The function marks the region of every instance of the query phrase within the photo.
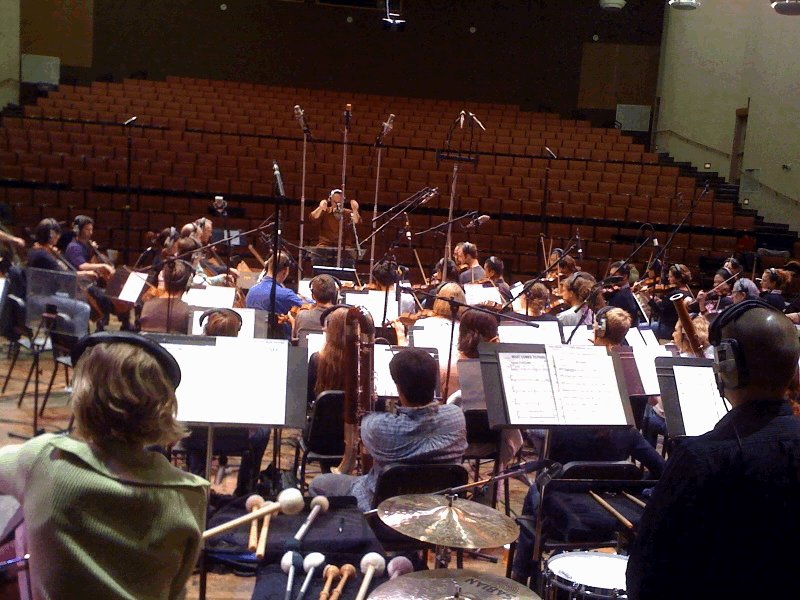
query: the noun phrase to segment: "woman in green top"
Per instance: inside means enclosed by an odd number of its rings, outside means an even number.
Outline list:
[[[173,443],[186,434],[176,421],[175,389],[180,380],[180,370],[173,357],[159,345],[136,334],[106,333],[90,335],[80,341],[72,358],[76,366],[72,399],[76,432],[66,436],[43,434],[21,445],[0,447],[0,493],[12,495],[22,504],[30,561],[30,576],[34,598],[168,599],[185,597],[185,586],[198,557],[205,522],[207,481],[172,466],[162,454],[145,450],[148,445]]]

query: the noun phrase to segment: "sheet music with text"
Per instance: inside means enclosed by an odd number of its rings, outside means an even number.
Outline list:
[[[536,423],[557,425],[561,423],[561,417],[553,390],[547,356],[544,352],[540,353],[499,352],[498,357],[502,383],[504,389],[510,424],[525,424]]]
[[[691,436],[701,435],[713,429],[716,424],[727,412],[730,407],[720,395],[711,366],[690,366],[674,365],[673,369],[685,434]]]

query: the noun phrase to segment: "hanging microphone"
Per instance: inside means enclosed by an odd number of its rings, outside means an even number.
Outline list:
[[[344,122],[345,130],[349,132],[351,128],[351,116],[352,104],[347,102],[344,114]]]
[[[464,227],[465,230],[471,230],[476,229],[490,220],[492,218],[488,215],[482,215],[472,219],[469,224]]]
[[[392,130],[393,126],[393,121],[395,117],[395,114],[391,113],[387,119],[387,121],[383,123],[383,126],[376,139],[375,146],[379,146],[386,135]]]
[[[137,116],[133,116],[131,117],[122,123],[123,126],[127,126],[132,124],[133,123],[137,120]]]
[[[554,159],[555,159],[559,158],[557,156],[549,147],[545,146],[544,148],[549,155]]]
[[[284,187],[281,174],[279,168],[277,161],[273,161],[273,172],[278,190],[279,196],[285,196]]]
[[[486,131],[486,129],[479,119],[478,119],[474,113],[469,112],[468,114],[471,119],[476,123],[477,123],[480,128],[484,131]]]

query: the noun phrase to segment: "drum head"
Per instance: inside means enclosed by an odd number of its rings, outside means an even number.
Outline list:
[[[547,561],[547,568],[546,577],[568,588],[573,588],[577,585],[580,590],[592,593],[594,597],[621,598],[625,597],[626,581],[627,556],[597,552],[577,551],[561,553],[552,557]]]

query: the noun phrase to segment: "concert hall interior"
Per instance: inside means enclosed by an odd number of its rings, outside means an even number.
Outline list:
[[[0,598],[266,598],[613,598],[705,597],[779,591],[791,566],[757,553],[800,530],[793,500],[800,500],[800,271],[800,112],[799,0],[228,0],[224,2],[5,0],[0,7],[0,487]],[[689,567],[678,555],[691,546],[704,559]],[[756,510],[771,517],[744,524],[740,515]],[[731,569],[713,548],[729,548]]]

